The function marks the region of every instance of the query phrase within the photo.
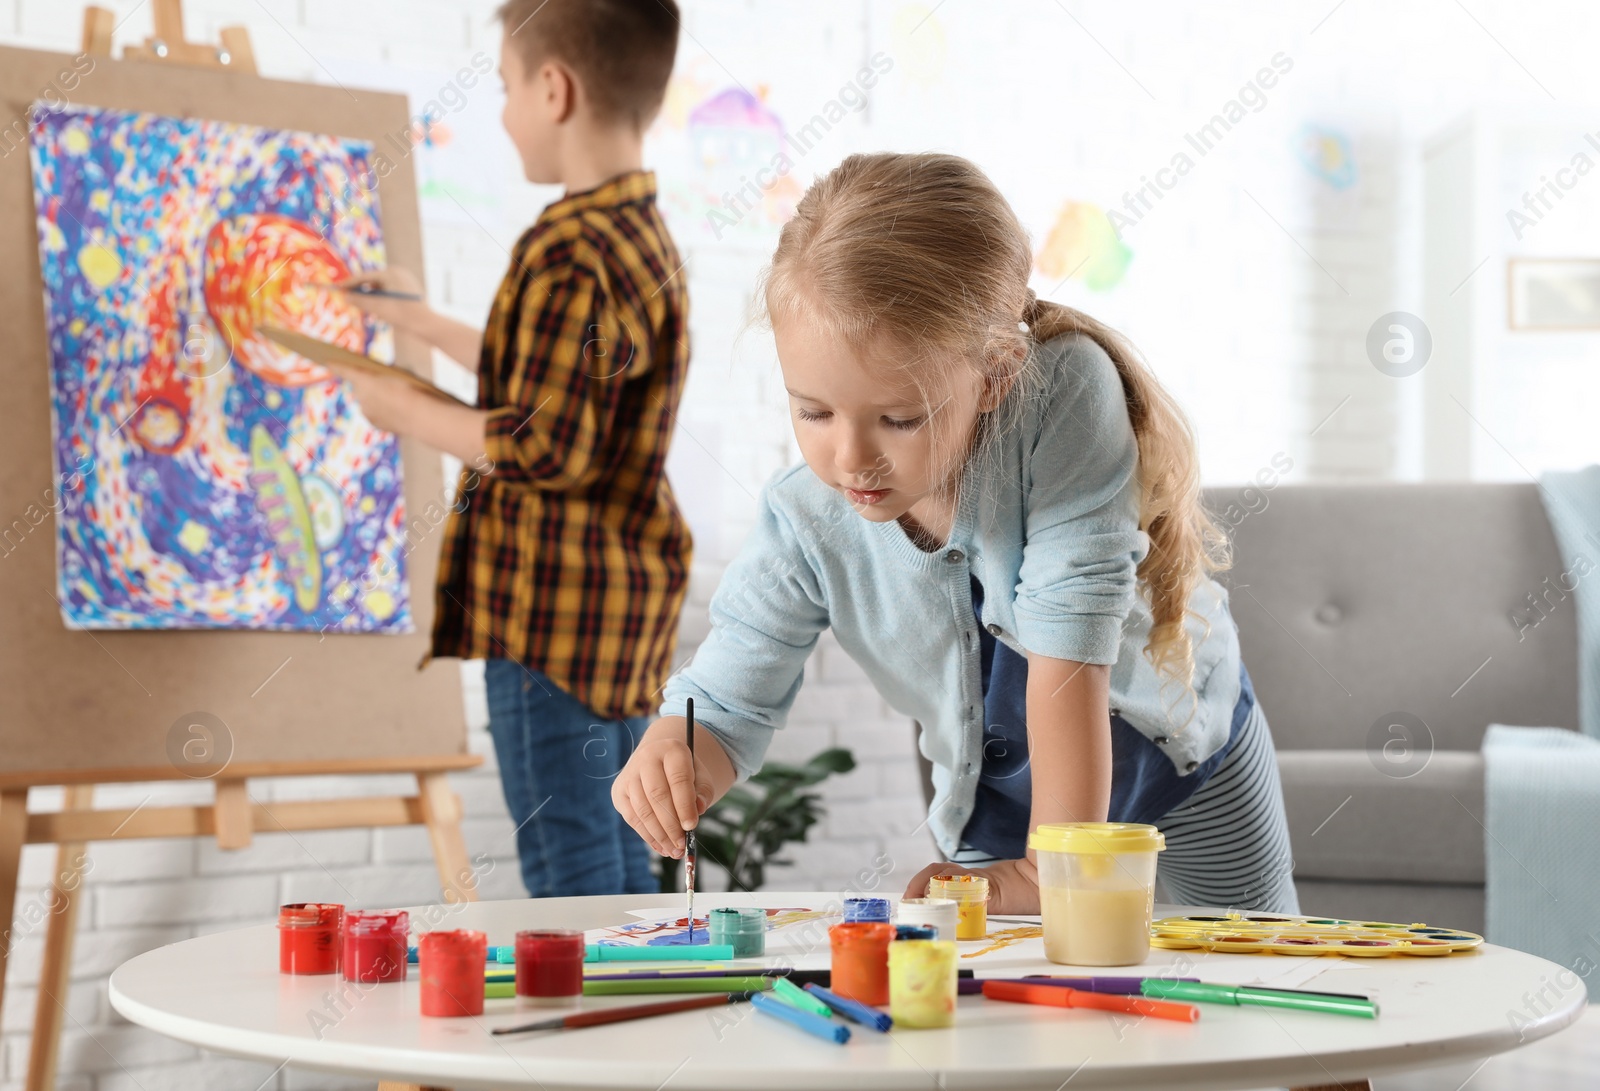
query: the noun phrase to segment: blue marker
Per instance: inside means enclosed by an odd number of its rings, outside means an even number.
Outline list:
[[[513,946],[506,945],[500,946],[489,945],[486,949],[486,963],[494,963],[514,965],[515,961],[515,950]],[[415,965],[419,963],[419,948],[411,945],[408,949],[408,963]]]
[[[880,1010],[834,993],[828,989],[813,983],[805,986],[806,991],[810,992],[840,1015],[855,1022],[880,1032],[888,1032],[894,1024],[891,1016]]]
[[[850,1036],[849,1028],[817,1015],[791,1006],[764,993],[751,993],[749,1002],[760,1011],[790,1023],[802,1030],[817,1037],[839,1044],[847,1042]]]

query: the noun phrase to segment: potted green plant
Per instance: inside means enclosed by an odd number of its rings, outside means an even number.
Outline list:
[[[824,813],[821,793],[811,790],[834,774],[850,772],[856,766],[852,753],[845,748],[831,748],[818,753],[800,766],[770,761],[743,783],[734,786],[701,816],[696,835],[700,868],[710,862],[726,872],[729,890],[752,891],[764,886],[767,867],[793,864],[779,855],[786,844],[805,841],[809,830]],[[662,858],[662,892],[667,893],[681,890],[682,861]]]

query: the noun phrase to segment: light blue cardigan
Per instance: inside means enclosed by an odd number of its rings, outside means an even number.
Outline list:
[[[918,549],[897,522],[868,522],[803,464],[779,472],[761,493],[756,525],[709,603],[712,629],[689,663],[665,685],[661,714],[682,715],[685,697],[694,697],[697,718],[722,742],[742,780],[759,769],[774,731],[783,726],[819,633],[828,626],[892,707],[922,724],[921,751],[933,762],[935,792],[929,823],[940,849],[953,853],[972,810],[982,756],[983,710],[978,640],[968,577],[975,573],[985,590],[985,622],[997,639],[1019,652],[1113,666],[1110,683],[1111,706],[1166,752],[1182,776],[1225,744],[1240,687],[1238,639],[1223,587],[1208,578],[1195,590],[1186,624],[1195,645],[1197,704],[1170,681],[1163,695],[1155,670],[1142,653],[1152,621],[1148,604],[1136,588],[1136,567],[1149,550],[1149,537],[1138,528],[1137,447],[1117,369],[1104,350],[1087,337],[1069,333],[1034,349],[1044,379],[989,448],[967,464],[954,526],[944,547],[931,553]]]

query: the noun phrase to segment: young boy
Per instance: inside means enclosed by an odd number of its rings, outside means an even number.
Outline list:
[[[534,897],[656,891],[647,847],[609,803],[611,782],[624,763],[670,668],[692,543],[662,470],[688,364],[686,300],[679,256],[655,205],[655,174],[641,169],[643,132],[660,108],[676,51],[679,18],[673,0],[508,0],[497,12],[504,31],[499,70],[507,92],[503,121],[532,183],[563,183],[565,192],[518,241],[483,332],[434,312],[425,304],[348,291],[346,297],[375,316],[421,337],[480,373],[477,408],[447,404],[392,378],[345,375],[373,424],[447,451],[465,462],[441,555],[431,655],[485,659],[490,721],[506,802],[515,823],[524,884]],[[400,292],[421,292],[415,276],[394,268],[348,281]]]

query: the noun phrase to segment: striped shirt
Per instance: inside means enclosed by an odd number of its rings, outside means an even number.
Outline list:
[[[656,206],[654,172],[632,171],[551,204],[520,239],[489,315],[479,365],[479,406],[487,409],[486,454],[493,468],[482,477],[465,466],[441,551],[431,656],[511,659],[536,668],[597,713],[611,719],[646,714],[668,675],[691,554],[691,537],[663,472],[688,363],[687,302],[679,256]]]

